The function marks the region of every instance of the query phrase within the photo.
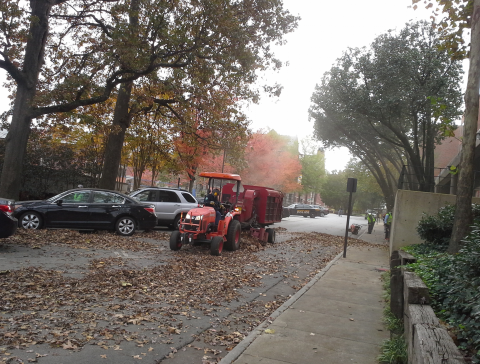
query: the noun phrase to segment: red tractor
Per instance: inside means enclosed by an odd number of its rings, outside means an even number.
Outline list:
[[[215,222],[216,211],[213,207],[207,206],[192,209],[181,218],[178,231],[174,231],[170,238],[170,248],[175,251],[180,250],[184,244],[192,244],[209,243],[211,255],[220,255],[223,249],[234,251],[240,248],[240,234],[242,230],[249,229],[252,235],[262,241],[275,242],[275,230],[267,227],[273,223],[281,221],[283,196],[281,192],[265,187],[242,185],[240,176],[235,174],[204,172],[199,176],[209,178],[207,188],[211,191],[217,188],[221,193],[218,199],[224,207],[221,211],[221,219],[216,227]]]

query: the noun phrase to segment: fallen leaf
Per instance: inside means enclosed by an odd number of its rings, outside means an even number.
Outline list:
[[[77,349],[78,347],[76,345],[72,344],[70,340],[68,340],[67,343],[66,343],[62,345],[63,349],[67,350],[71,349],[74,350],[72,349]]]

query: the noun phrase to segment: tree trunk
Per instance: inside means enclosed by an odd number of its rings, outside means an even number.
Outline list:
[[[435,139],[436,129],[432,123],[431,116],[431,108],[427,107],[428,114],[427,116],[426,137],[425,160],[425,187],[424,191],[429,192],[434,192],[434,184],[435,186],[434,173],[435,169],[434,164]]]
[[[110,189],[114,189],[119,167],[120,166],[122,150],[125,137],[126,130],[130,125],[131,117],[129,112],[129,108],[131,93],[133,86],[133,81],[121,84],[119,91],[115,107],[111,131],[108,137],[105,153],[102,175],[100,182],[100,188]],[[130,7],[130,13],[129,22],[131,29],[131,36],[135,36],[138,23],[138,18],[139,0],[131,0]]]
[[[194,177],[190,179],[189,184],[189,192],[191,193],[193,192],[193,188],[195,180],[195,177]]]
[[[0,182],[0,196],[5,198],[18,199],[21,186],[21,181],[23,161],[26,151],[32,117],[31,119],[32,102],[36,92],[39,73],[43,62],[44,50],[47,38],[49,15],[52,6],[48,0],[30,0],[32,11],[31,16],[36,21],[31,21],[30,32],[27,42],[24,59],[24,65],[19,77],[15,79],[17,83],[17,87],[11,124],[6,138],[5,157]]]
[[[191,194],[193,190],[194,183],[196,179],[195,177],[196,173],[198,167],[196,166],[194,167],[192,167],[190,171],[187,171],[187,173],[189,180],[189,185],[188,189]]]
[[[111,129],[105,149],[104,166],[103,164],[102,176],[99,185],[100,188],[115,190],[115,183],[121,161],[121,156],[126,130],[130,124],[129,104],[131,95],[131,91],[133,86],[133,82],[129,82],[121,85],[118,95],[115,107],[113,120]]]
[[[158,173],[155,165],[151,167],[151,187],[155,187],[155,182],[154,184],[156,177],[157,173]]]
[[[479,107],[480,54],[480,0],[474,0],[471,31],[470,62],[467,87],[465,98],[466,111],[464,121],[464,131],[461,158],[457,188],[456,209],[453,230],[448,249],[449,253],[456,253],[460,248],[460,242],[467,234],[473,220],[472,211],[473,170]]]

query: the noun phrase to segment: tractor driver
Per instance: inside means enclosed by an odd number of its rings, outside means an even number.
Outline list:
[[[216,226],[218,226],[218,224],[221,218],[221,215],[220,210],[224,208],[220,203],[218,198],[220,193],[219,189],[215,188],[211,193],[206,196],[205,201],[205,205],[208,205],[214,208],[216,212],[215,225]]]

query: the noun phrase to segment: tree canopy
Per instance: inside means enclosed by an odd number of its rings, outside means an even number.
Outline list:
[[[301,174],[302,178],[301,182],[304,193],[320,193],[320,192],[325,174],[325,158],[323,149],[320,148],[311,140],[306,139],[301,141],[302,153],[300,157],[300,162],[302,167]]]
[[[454,119],[461,115],[461,94],[459,85],[462,71],[460,62],[451,59],[447,51],[438,47],[441,42],[438,32],[427,22],[409,23],[398,33],[391,31],[376,38],[368,49],[347,49],[330,71],[326,72],[321,83],[317,85],[311,99],[310,117],[315,123],[315,136],[328,147],[346,146],[353,155],[361,160],[375,177],[385,196],[390,209],[393,205],[398,177],[404,164],[408,166],[412,190],[433,191],[434,165],[434,144],[445,136],[441,131],[450,128]]]
[[[298,148],[295,153],[292,149],[293,140],[290,138],[282,136],[272,130],[267,133],[260,131],[253,134],[248,143],[245,152],[245,168],[236,171],[242,175],[242,182],[246,184],[270,187],[286,193],[297,191],[300,187],[297,182],[298,177],[301,173],[301,165],[298,156]]]
[[[175,2],[164,0],[140,1],[35,0],[28,2],[6,1],[2,8],[0,67],[8,73],[14,101],[11,123],[7,137],[5,161],[0,181],[0,195],[17,198],[19,185],[18,181],[32,119],[53,113],[65,112],[107,100],[121,83],[119,95],[127,101],[119,103],[123,120],[112,128],[116,130],[118,124],[124,129],[129,126],[130,92],[140,78],[154,73],[158,86],[151,100],[156,105],[166,106],[174,102],[204,95],[207,86],[227,91],[231,97],[249,101],[257,99],[258,92],[253,85],[260,71],[270,67],[278,68],[282,63],[275,58],[270,47],[272,43],[283,43],[283,35],[296,28],[297,19],[284,9],[282,1],[232,1],[208,0]],[[113,148],[121,149],[121,142]],[[170,95],[166,99],[157,95]]]

